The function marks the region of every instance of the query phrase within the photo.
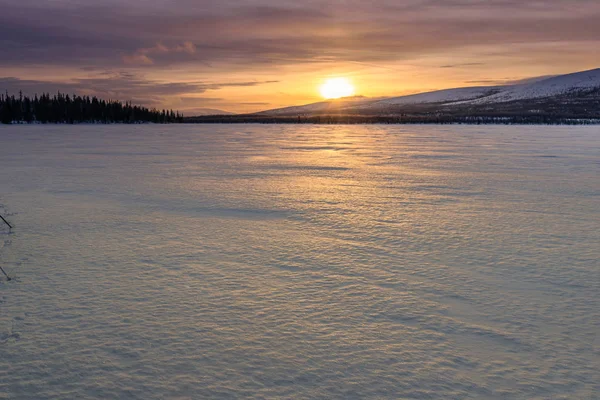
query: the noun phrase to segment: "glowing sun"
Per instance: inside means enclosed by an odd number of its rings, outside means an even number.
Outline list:
[[[323,97],[327,99],[334,99],[351,96],[355,94],[355,88],[349,80],[345,78],[329,78],[320,88],[320,92]]]

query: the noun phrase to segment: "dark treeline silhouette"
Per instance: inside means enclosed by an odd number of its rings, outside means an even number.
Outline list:
[[[384,116],[339,115],[289,116],[227,115],[221,116],[202,116],[185,118],[185,122],[190,123],[228,124],[235,123],[282,124],[473,124],[477,125],[482,124],[514,125],[529,124],[552,125],[585,125],[600,124],[600,119],[594,118],[576,118],[551,116],[471,116],[435,115],[418,115]]]
[[[48,94],[36,95],[32,98],[25,96],[20,92],[18,97],[7,94],[0,94],[0,123],[8,124],[15,123],[139,123],[147,122],[158,123],[178,123],[183,122],[183,115],[172,110],[156,110],[134,105],[128,102],[124,104],[118,101],[97,99],[97,97],[81,96],[58,93],[52,96]]]

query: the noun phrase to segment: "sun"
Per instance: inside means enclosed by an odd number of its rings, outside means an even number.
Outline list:
[[[322,96],[326,99],[335,99],[344,97],[353,96],[355,92],[355,89],[351,82],[346,78],[340,78],[331,78],[325,81],[325,82],[320,88],[320,92]]]

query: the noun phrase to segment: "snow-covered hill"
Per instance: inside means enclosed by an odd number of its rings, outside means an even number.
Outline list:
[[[572,93],[584,90],[592,90],[596,88],[600,88],[600,69],[593,70],[557,76],[531,83],[505,87],[497,93],[492,95],[469,101],[472,104],[487,104],[548,97]]]
[[[501,87],[470,87],[450,89],[404,96],[385,99],[367,104],[364,108],[371,108],[381,106],[385,107],[389,106],[398,105],[433,103],[447,103],[482,98],[498,93]]]
[[[257,115],[273,116],[286,115],[299,115],[315,113],[337,113],[346,109],[359,107],[365,104],[368,104],[378,99],[369,98],[361,96],[355,96],[338,99],[319,102],[305,105],[288,107],[270,110],[257,113]]]
[[[551,77],[542,79],[533,79],[526,83],[500,86],[469,87],[449,89],[398,97],[372,99],[374,98],[355,97],[265,111],[258,114],[264,116],[272,116],[346,113],[351,114],[365,113],[374,114],[387,114],[402,110],[405,106],[417,106],[422,105],[430,108],[437,105],[446,109],[454,107],[501,104],[521,100],[551,98],[558,96],[571,95],[576,95],[600,88],[600,68],[592,70]]]

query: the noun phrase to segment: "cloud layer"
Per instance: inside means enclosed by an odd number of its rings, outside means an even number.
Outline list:
[[[85,70],[91,68],[140,73],[157,73],[176,69],[196,81],[206,75],[213,81],[228,81],[230,75],[244,73],[248,76],[271,69],[275,77],[280,69],[306,65],[332,65],[351,62],[382,66],[442,53],[460,52],[466,48],[480,46],[508,55],[520,46],[572,45],[574,51],[584,52],[587,45],[590,59],[600,42],[600,3],[596,0],[539,0],[525,3],[514,0],[409,0],[405,1],[375,0],[368,2],[353,0],[322,1],[228,0],[217,2],[205,0],[106,0],[93,3],[81,0],[17,1],[0,0],[0,68],[38,67]],[[118,78],[127,96],[156,98],[177,93],[200,93],[208,88],[195,82],[152,84]],[[104,85],[115,81],[114,76],[110,79],[80,79],[69,83],[78,90],[100,87],[107,92],[117,90]],[[439,66],[451,69],[486,64],[485,55],[475,62],[453,62]],[[48,83],[45,76],[21,83],[26,86],[44,87]],[[552,55],[541,50],[531,56],[550,60]],[[14,81],[4,78],[2,88]]]

